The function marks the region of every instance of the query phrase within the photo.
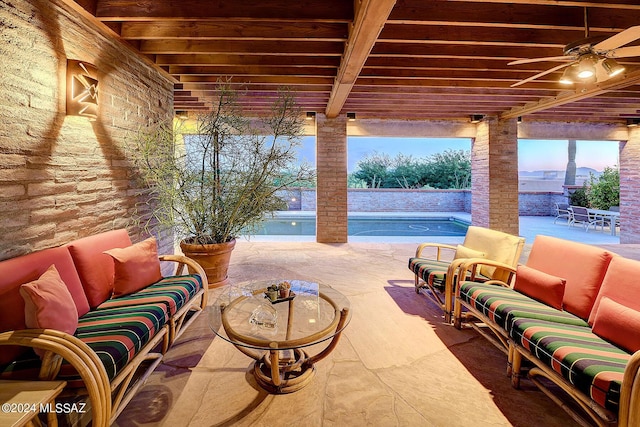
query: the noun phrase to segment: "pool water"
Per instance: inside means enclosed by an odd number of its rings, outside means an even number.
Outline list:
[[[348,223],[348,236],[465,236],[469,224],[456,218],[448,217],[437,218],[433,217],[426,218],[412,217],[365,217],[349,216]],[[251,234],[258,235],[289,235],[312,236],[316,233],[315,217],[280,216],[266,220],[259,230]]]

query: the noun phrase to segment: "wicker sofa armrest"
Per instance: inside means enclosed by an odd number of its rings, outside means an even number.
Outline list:
[[[92,418],[92,425],[101,427],[109,425],[111,410],[111,392],[109,380],[103,366],[95,352],[79,339],[73,336],[60,331],[49,329],[27,329],[0,333],[0,345],[16,345],[45,350],[59,356],[69,362],[77,371],[84,383],[91,402]],[[45,360],[52,360],[49,355],[45,352]]]
[[[159,255],[160,261],[165,261],[179,263],[176,267],[176,275],[184,274],[184,267],[186,267],[195,273],[199,275],[202,281],[204,292],[203,302],[203,306],[207,306],[206,305],[208,297],[208,282],[207,278],[206,273],[202,267],[198,263],[192,259],[181,255]]]
[[[637,409],[640,404],[640,351],[636,351],[631,357],[625,369],[621,390],[618,417],[618,427],[626,427],[640,425],[640,414]]]
[[[446,244],[436,243],[422,243],[417,247],[416,252],[416,257],[422,257],[422,251],[427,248],[436,248],[436,260],[440,260],[442,254],[442,250],[450,250],[454,252],[457,250],[456,246]]]
[[[509,287],[517,271],[517,267],[507,264],[482,258],[475,258],[471,259],[466,259],[461,262],[459,266],[458,282],[463,281],[469,271],[473,273],[482,266],[495,267],[497,271],[503,271],[507,273],[507,280],[497,280],[493,279],[484,283],[487,283],[505,285]]]

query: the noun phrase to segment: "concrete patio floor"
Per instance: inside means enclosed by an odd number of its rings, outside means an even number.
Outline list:
[[[444,323],[439,309],[423,295],[414,293],[412,273],[407,269],[407,260],[415,251],[416,243],[362,242],[329,245],[312,242],[271,242],[239,241],[233,254],[229,275],[232,283],[268,278],[296,278],[322,282],[340,291],[350,299],[353,317],[336,349],[317,365],[317,376],[306,388],[289,395],[270,395],[260,389],[249,372],[252,360],[209,330],[206,317],[201,315],[170,351],[163,362],[117,420],[117,426],[453,426],[572,426],[577,425],[564,411],[530,383],[524,380],[521,391],[513,389],[505,373],[506,355],[471,330],[458,330]],[[618,239],[605,233],[570,229],[563,225],[552,225],[551,231],[561,233],[563,238]],[[640,246],[605,241],[592,243],[605,246],[616,252],[639,259]],[[537,229],[544,221],[524,219],[521,225]],[[523,230],[528,242],[522,261],[526,260],[533,239]],[[210,302],[214,302],[218,289],[210,292]]]

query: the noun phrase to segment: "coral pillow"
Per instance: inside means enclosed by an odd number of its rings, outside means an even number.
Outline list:
[[[563,299],[564,295],[566,280],[520,264],[517,268],[514,289],[519,292],[559,310],[562,310]]]
[[[144,241],[125,248],[115,248],[104,252],[114,258],[115,273],[113,294],[113,298],[119,297],[133,293],[150,285],[157,282],[162,279],[160,264],[158,257],[156,239],[152,237]]]
[[[597,335],[632,353],[640,350],[640,312],[621,304],[620,304],[605,296],[601,300],[595,316],[592,330]]]
[[[480,251],[475,250],[461,245],[457,245],[456,251],[453,259],[470,258],[485,258],[485,253]]]
[[[112,258],[103,252],[115,248],[128,248],[132,243],[125,229],[117,229],[89,236],[76,240],[68,244],[69,251],[72,257],[83,287],[90,307],[95,308],[111,297],[113,292],[114,264]]]
[[[78,323],[78,315],[74,300],[54,265],[51,265],[37,280],[21,285],[20,292],[25,302],[25,320],[27,328],[46,329],[56,329],[71,334],[76,331]]]

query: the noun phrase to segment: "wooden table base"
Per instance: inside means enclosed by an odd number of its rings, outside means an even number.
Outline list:
[[[264,389],[273,394],[284,394],[296,392],[304,387],[311,382],[315,374],[315,368],[310,358],[307,353],[300,349],[294,349],[287,352],[293,352],[294,358],[290,360],[282,360],[281,355],[282,351],[272,350],[254,363],[253,370],[254,377],[259,385]]]

